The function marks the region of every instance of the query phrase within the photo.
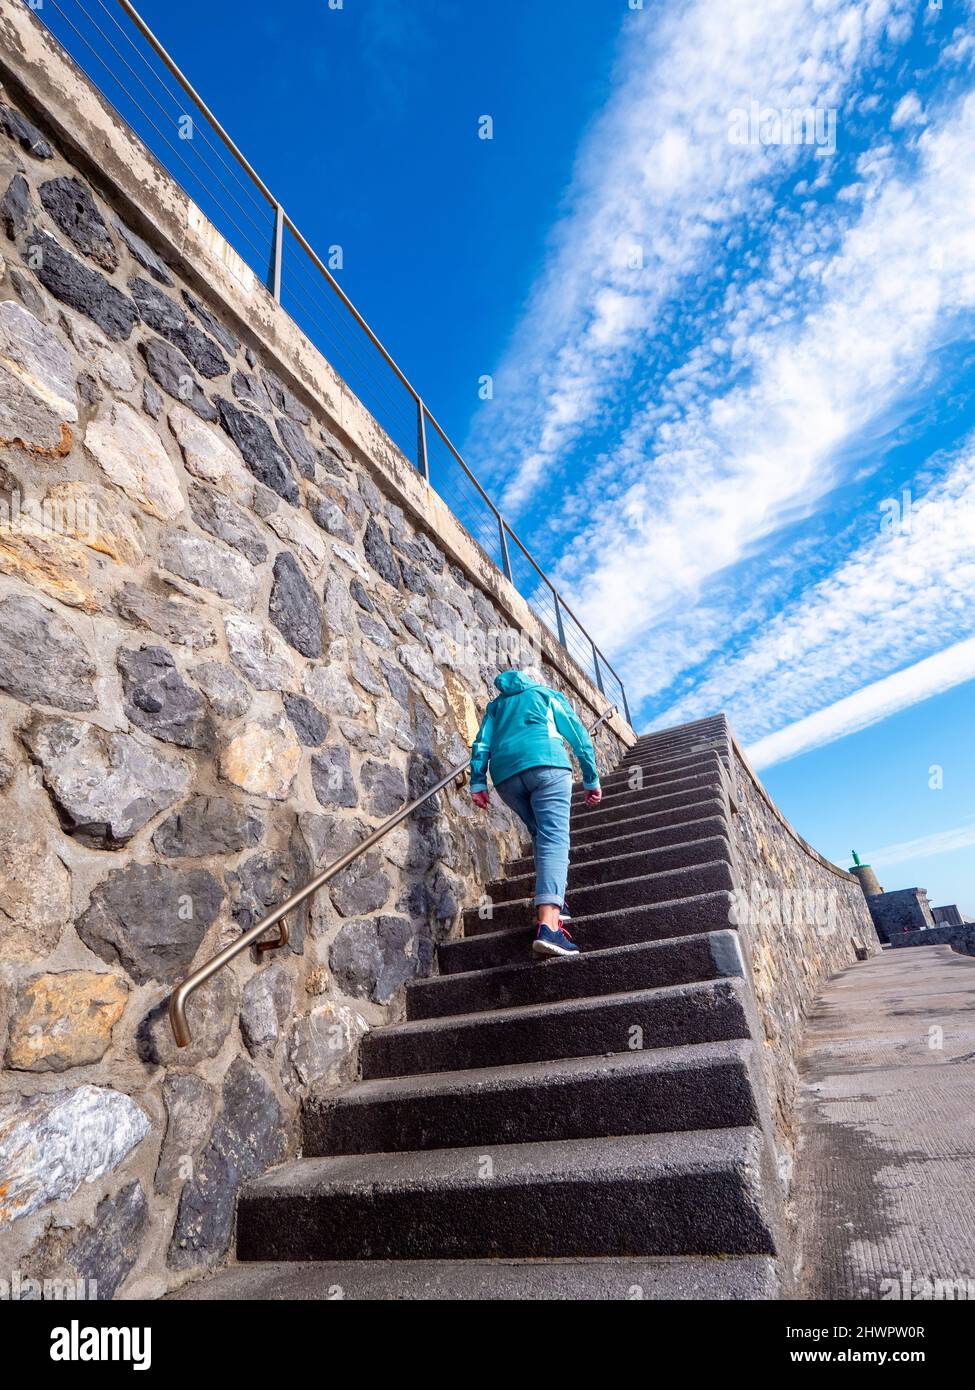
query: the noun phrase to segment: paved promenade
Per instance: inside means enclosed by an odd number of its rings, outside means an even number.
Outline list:
[[[803,1059],[803,1086],[795,1195],[802,1254],[801,1297],[875,1300],[911,1297],[975,1297],[975,960],[940,946],[887,951],[838,975],[827,987],[810,1022]]]

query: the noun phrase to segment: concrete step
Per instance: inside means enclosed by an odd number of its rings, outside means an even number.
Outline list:
[[[727,754],[730,748],[729,733],[726,725],[705,730],[642,737],[624,754],[621,762],[625,764],[644,758],[648,760],[659,760],[716,749]]]
[[[584,829],[574,828],[571,837],[573,859],[596,843],[619,839],[632,834],[665,831],[669,833],[687,822],[713,816],[719,817],[727,824],[729,808],[723,793],[705,791],[701,799],[682,800],[679,806],[622,817],[608,817],[603,821],[596,819]],[[530,857],[531,846],[526,844],[521,857]]]
[[[748,1127],[674,1134],[626,1136],[500,1146],[488,1156],[478,1147],[405,1153],[301,1159],[279,1167],[241,1189],[237,1213],[237,1254],[241,1260],[418,1259],[505,1257],[549,1258],[608,1255],[729,1255],[774,1253],[771,1222],[763,1207],[763,1178],[769,1160],[761,1130]]]
[[[403,1023],[370,1030],[359,1045],[362,1078],[401,1076],[624,1052],[637,1048],[654,1048],[746,1037],[749,1033],[743,980],[730,978],[542,1004],[534,1004]]]
[[[603,840],[592,840],[582,845],[573,840],[570,877],[574,868],[590,861],[641,853],[649,854],[664,846],[705,839],[711,836],[727,836],[727,823],[721,815],[715,815],[674,824],[666,823],[658,828]],[[534,875],[534,854],[529,854],[505,863],[506,878],[517,878]]]
[[[728,745],[722,740],[702,741],[696,740],[686,747],[679,746],[671,750],[664,749],[655,751],[651,748],[643,745],[635,746],[622,755],[613,771],[614,774],[626,771],[633,766],[645,764],[647,768],[664,770],[688,761],[711,755],[715,755],[725,761],[728,755]]]
[[[638,737],[637,744],[653,744],[678,738],[699,738],[704,735],[723,734],[727,737],[728,725],[727,718],[722,712],[696,720],[647,733]]]
[[[467,1301],[605,1301],[641,1299],[659,1301],[752,1301],[777,1299],[780,1291],[775,1259],[769,1256],[715,1257],[610,1257],[579,1259],[537,1260],[480,1259],[464,1260],[399,1260],[260,1262],[232,1266],[208,1278],[195,1280],[167,1297],[175,1301]]]
[[[725,841],[717,841],[714,855],[706,861],[656,873],[642,873],[626,879],[574,888],[570,906],[575,918],[600,914],[722,890],[734,890],[730,845]],[[465,936],[485,934],[524,924],[529,926],[536,920],[533,899],[528,898],[492,903],[490,917],[481,916],[482,909],[477,907],[465,909],[463,915]]]
[[[744,968],[736,931],[729,930],[581,952],[578,956],[523,960],[516,964],[458,974],[435,976],[409,983],[406,988],[407,1017],[410,1021],[536,1003],[543,1003],[742,975]]]
[[[725,790],[720,774],[715,770],[690,776],[672,784],[670,790],[664,791],[653,787],[622,793],[594,807],[582,807],[572,810],[570,820],[574,832],[582,833],[596,823],[612,820],[628,819],[637,814],[647,814],[683,806],[694,800],[701,800],[709,795],[722,795]]]
[[[359,1082],[305,1101],[302,1119],[302,1152],[305,1157],[498,1145],[629,1134],[737,1127],[760,1123],[753,1093],[750,1041],[731,1041],[585,1057]]]
[[[601,813],[608,816],[611,809],[619,816],[626,814],[624,809],[639,801],[655,799],[700,787],[715,787],[727,791],[727,781],[719,760],[713,760],[710,764],[682,772],[680,776],[653,781],[644,777],[639,786],[632,786],[626,781],[604,793],[600,802],[593,806],[588,806],[583,796],[573,796],[570,811],[571,820],[576,823],[580,817],[591,816]]]
[[[722,891],[588,916],[574,917],[571,926],[572,937],[583,951],[594,950],[727,929],[734,901],[732,893]],[[446,942],[438,947],[438,963],[443,975],[483,969],[529,960],[534,925],[526,925]]]
[[[619,842],[609,842],[610,849],[605,856],[570,863],[568,879],[567,895],[573,898],[581,889],[620,881],[642,874],[655,874],[670,870],[678,870],[723,858],[730,858],[730,848],[723,825],[718,834],[700,839],[687,838],[683,841],[627,854],[619,850]],[[506,876],[487,885],[486,894],[495,904],[533,896],[535,876],[533,869],[522,874]]]
[[[720,765],[720,760],[716,752],[709,751],[699,754],[694,754],[663,766],[651,765],[644,766],[638,762],[622,767],[600,779],[604,799],[630,788],[638,770],[643,786],[664,785],[699,772],[711,770]],[[586,792],[581,781],[573,784],[573,803],[584,800]]]
[[[647,772],[664,771],[691,760],[715,757],[727,767],[730,763],[730,748],[723,738],[709,741],[680,743],[653,748],[631,750],[612,771],[626,773],[636,766],[642,767]]]
[[[682,765],[715,758],[723,759],[728,749],[718,741],[690,741],[654,749],[634,746],[621,756],[611,771],[612,775],[626,776],[631,769],[637,766],[643,767],[645,773],[661,774],[678,769]]]

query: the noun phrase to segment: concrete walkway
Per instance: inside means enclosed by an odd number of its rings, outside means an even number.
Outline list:
[[[795,1195],[801,1254],[800,1297],[883,1300],[910,1297],[975,1297],[975,960],[942,946],[889,950],[836,976],[822,994],[810,1022],[804,1056]],[[924,1281],[943,1281],[940,1293]]]

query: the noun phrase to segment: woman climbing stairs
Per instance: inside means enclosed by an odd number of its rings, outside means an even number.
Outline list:
[[[729,830],[733,809],[725,761],[726,725],[720,719],[641,738],[604,785],[604,801],[591,809],[575,794],[569,893],[580,956],[532,962],[531,860],[518,858],[487,892],[491,915],[472,908],[464,914],[464,936],[439,947],[440,975],[407,986],[407,1022],[372,1030],[361,1043],[362,1080],[305,1102],[302,1155],[243,1188],[237,1215],[237,1267],[182,1291],[179,1297],[596,1298],[775,1298],[778,1288],[779,1193],[756,1059],[750,993],[730,912],[735,881]]]

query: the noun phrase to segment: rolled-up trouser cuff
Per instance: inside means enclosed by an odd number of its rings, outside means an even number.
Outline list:
[[[536,896],[534,901],[536,907],[547,905],[553,905],[557,906],[561,909],[563,905],[563,901],[557,897],[549,895]]]

